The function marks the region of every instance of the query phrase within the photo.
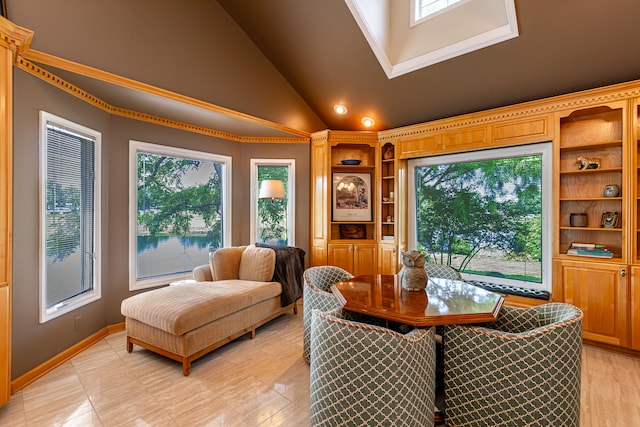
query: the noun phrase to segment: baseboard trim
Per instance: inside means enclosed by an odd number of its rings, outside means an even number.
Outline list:
[[[621,347],[609,344],[601,343],[589,340],[583,339],[583,344],[587,346],[598,348],[603,350],[636,358],[640,358],[640,351],[624,347]]]
[[[93,334],[38,366],[17,378],[11,382],[11,394],[14,394],[54,369],[99,341],[110,334],[125,330],[125,322],[110,325]]]

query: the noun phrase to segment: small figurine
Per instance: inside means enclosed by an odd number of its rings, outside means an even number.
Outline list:
[[[580,164],[579,165],[579,170],[595,169],[599,169],[600,167],[600,159],[598,158],[587,158],[580,156],[579,158],[578,156],[576,163]]]
[[[424,268],[425,262],[425,255],[415,250],[413,250],[402,253],[402,260],[403,266],[399,273],[402,288],[408,291],[421,291],[425,289],[428,281],[428,276]]]

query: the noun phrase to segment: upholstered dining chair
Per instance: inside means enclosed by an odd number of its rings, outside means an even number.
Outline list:
[[[445,414],[447,424],[455,426],[579,426],[580,420],[581,353],[582,349],[582,311],[573,305],[561,303],[550,303],[530,308],[503,307],[496,322],[482,325],[446,325],[444,335],[445,369]]]
[[[331,293],[330,286],[335,283],[355,277],[350,273],[337,266],[317,266],[307,268],[303,274],[303,356],[306,361],[310,363],[310,340],[311,318],[312,309],[316,308],[325,311],[341,307],[335,296]]]
[[[430,277],[434,277],[447,279],[458,280],[462,280],[462,277],[458,270],[457,270],[452,267],[443,264],[429,263],[425,263],[424,268],[429,278]]]
[[[325,426],[434,426],[435,374],[435,353],[434,328],[420,329],[411,329],[404,333],[368,323],[379,320],[337,309],[327,312],[314,309],[312,313],[310,384],[310,415],[312,427]]]

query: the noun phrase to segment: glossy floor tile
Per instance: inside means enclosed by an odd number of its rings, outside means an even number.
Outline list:
[[[216,350],[193,363],[190,377],[183,377],[180,364],[135,346],[133,353],[126,353],[124,332],[112,334],[12,396],[11,401],[0,409],[0,427],[29,426],[102,426],[106,427],[129,426],[288,426],[309,426],[309,367],[302,357],[302,306],[297,314],[288,313],[260,328],[253,340],[245,336]],[[640,426],[640,360],[586,346],[583,351],[581,427],[622,426]]]

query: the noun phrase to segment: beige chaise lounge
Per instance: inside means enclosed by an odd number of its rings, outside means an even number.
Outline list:
[[[131,352],[135,344],[182,363],[184,376],[189,375],[192,361],[225,344],[247,333],[253,338],[256,328],[290,309],[297,313],[295,302],[282,306],[281,302],[282,284],[272,281],[276,260],[275,250],[251,246],[221,248],[211,254],[210,264],[194,268],[194,278],[197,282],[159,288],[129,297],[122,302],[121,311],[125,318],[127,337],[127,351]]]

